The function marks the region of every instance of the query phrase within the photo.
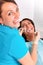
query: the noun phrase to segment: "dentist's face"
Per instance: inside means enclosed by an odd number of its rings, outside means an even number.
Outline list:
[[[3,4],[2,7],[2,14],[1,12],[2,20],[4,25],[7,25],[11,27],[15,27],[18,28],[20,24],[19,21],[19,15],[20,15],[19,11],[18,6],[13,3],[9,2],[7,2]]]

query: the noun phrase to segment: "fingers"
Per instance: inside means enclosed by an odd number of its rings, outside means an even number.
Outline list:
[[[20,28],[19,31],[21,36],[23,34],[24,30],[24,28]]]
[[[40,32],[35,32],[35,36],[36,38],[40,38]]]
[[[40,33],[39,32],[35,32],[34,35],[34,40],[33,40],[37,45],[40,38]]]

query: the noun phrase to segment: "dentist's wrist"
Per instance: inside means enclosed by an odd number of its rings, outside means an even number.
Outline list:
[[[38,41],[33,41],[33,44],[37,44],[38,46]]]

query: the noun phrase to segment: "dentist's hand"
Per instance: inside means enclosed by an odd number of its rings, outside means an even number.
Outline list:
[[[24,34],[23,33],[24,31],[25,33],[26,29],[25,27],[21,27],[19,30],[20,35]]]
[[[40,33],[39,32],[35,32],[34,34],[34,38],[33,42],[34,44],[38,44],[38,42],[40,38]]]

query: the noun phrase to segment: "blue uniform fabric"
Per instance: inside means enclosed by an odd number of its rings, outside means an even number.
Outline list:
[[[16,60],[18,60],[24,57],[28,51],[28,49],[26,45],[25,41],[19,34],[18,30],[16,28],[12,28],[8,26],[2,25],[0,25],[0,65],[22,65]]]
[[[43,40],[40,39],[38,43],[38,47],[37,51],[38,55],[38,59],[36,65],[43,65]],[[28,48],[30,53],[31,53],[32,46],[33,42],[27,42],[26,44]]]

